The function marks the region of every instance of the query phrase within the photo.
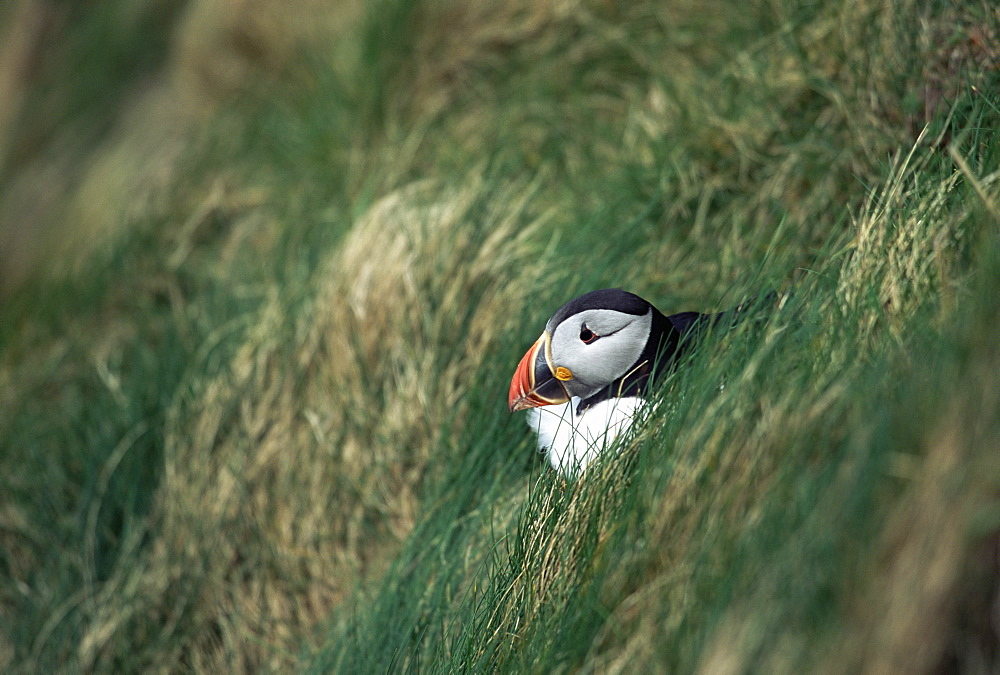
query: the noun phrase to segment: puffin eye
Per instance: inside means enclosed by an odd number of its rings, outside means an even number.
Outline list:
[[[581,327],[580,338],[581,341],[588,344],[593,342],[599,337],[585,325]]]

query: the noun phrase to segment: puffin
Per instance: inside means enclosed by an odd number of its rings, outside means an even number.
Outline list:
[[[644,298],[619,288],[593,290],[562,305],[547,322],[544,331],[520,360],[509,386],[508,406],[511,413],[527,410],[527,423],[536,433],[539,450],[546,453],[550,465],[566,478],[575,478],[620,436],[627,431],[646,408],[653,388],[676,364],[678,360],[709,327],[736,320],[748,303],[727,312],[708,314],[690,311],[666,316]]]

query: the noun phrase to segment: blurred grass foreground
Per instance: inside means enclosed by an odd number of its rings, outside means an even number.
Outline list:
[[[90,3],[14,0],[0,4],[0,668],[6,672],[400,672],[1000,673],[1000,12],[992,0],[704,1],[549,0],[536,2],[155,0]],[[512,368],[556,306],[589,289],[625,286],[667,311],[716,311],[774,289],[786,296],[780,312],[701,345],[660,390],[661,403],[614,455],[568,483],[546,467],[522,418],[505,410]]]

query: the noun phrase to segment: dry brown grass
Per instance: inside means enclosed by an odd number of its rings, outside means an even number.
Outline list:
[[[984,447],[995,446],[1000,436],[996,421],[971,413],[977,409],[987,413],[1000,410],[995,386],[970,373],[970,390],[957,395],[953,410],[943,416],[939,435],[929,440],[908,490],[886,525],[872,572],[865,580],[854,599],[856,614],[842,639],[841,665],[831,665],[828,672],[930,672],[942,662],[947,648],[976,649],[982,637],[972,635],[956,642],[955,631],[941,631],[941,625],[954,625],[956,613],[969,610],[962,603],[962,584],[971,572],[979,534],[969,531],[969,525],[991,500],[997,499],[995,479],[1000,473],[1000,461],[995,453],[983,453]],[[986,664],[986,654],[962,654],[976,657]],[[988,366],[986,360],[976,367]]]
[[[947,314],[954,309],[953,269],[955,259],[962,247],[963,230],[956,222],[969,216],[967,212],[952,209],[949,202],[962,174],[956,173],[929,192],[908,177],[920,167],[911,167],[916,148],[898,162],[894,172],[880,193],[869,197],[855,227],[856,234],[851,246],[851,259],[840,279],[840,294],[845,307],[855,307],[863,296],[874,293],[887,313],[904,321],[929,296],[941,297],[943,314]],[[869,335],[880,316],[868,315],[863,331]],[[993,176],[986,179],[992,183],[997,179]],[[877,286],[872,285],[873,278],[879,280]],[[914,203],[914,192],[920,195]]]
[[[525,264],[535,220],[526,212],[532,189],[522,182],[488,190],[482,174],[449,188],[429,182],[408,186],[376,202],[351,229],[348,239],[322,268],[308,302],[292,314],[276,294],[258,315],[226,372],[174,406],[168,432],[166,466],[150,528],[155,534],[140,566],[119,570],[96,597],[90,626],[78,652],[81,665],[90,669],[135,630],[154,630],[177,651],[164,663],[186,663],[197,670],[290,668],[302,640],[361,579],[379,575],[389,556],[409,533],[420,507],[420,486],[452,441],[441,437],[443,419],[454,419],[453,434],[467,422],[465,394],[476,383],[469,378],[516,320],[509,312],[530,285],[533,266]],[[161,617],[162,625],[148,624],[150,617]]]
[[[149,79],[137,83],[122,101],[110,101],[106,115],[115,120],[112,131],[94,145],[90,127],[72,120],[61,128],[40,131],[32,126],[36,118],[46,119],[49,114],[24,108],[32,87],[49,69],[58,70],[51,60],[60,53],[50,46],[65,40],[67,9],[39,0],[18,0],[7,14],[0,63],[0,165],[11,172],[0,196],[0,244],[6,254],[0,262],[0,296],[10,294],[40,269],[51,273],[79,272],[94,254],[107,250],[145,215],[161,206],[158,202],[174,183],[180,157],[193,143],[200,125],[216,110],[241,96],[260,95],[292,70],[296,52],[308,44],[347,44],[343,37],[355,30],[362,15],[361,2],[338,2],[337,12],[318,12],[326,4],[312,0],[270,3],[197,1],[190,4],[178,22],[164,67]],[[9,149],[23,137],[41,134],[42,141],[14,167]],[[334,48],[341,61],[348,57]]]

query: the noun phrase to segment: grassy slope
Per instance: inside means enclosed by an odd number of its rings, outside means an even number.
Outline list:
[[[998,236],[998,16],[987,4],[770,3],[736,15],[726,3],[532,5],[381,2],[316,22],[305,0],[279,15],[225,16],[192,2],[150,100],[180,101],[184,125],[137,113],[72,162],[76,189],[44,224],[72,239],[74,216],[83,212],[95,257],[67,278],[58,261],[8,298],[2,313],[0,385],[0,658],[19,670],[404,669],[775,671],[997,667],[986,598],[995,597],[1000,404],[996,380],[1000,243]],[[664,389],[662,403],[621,455],[568,485],[544,468],[521,421],[501,402],[512,366],[553,308],[576,293],[613,283],[640,292],[667,311],[720,308],[771,287],[795,290],[771,321],[707,344]],[[63,125],[91,125],[96,94],[56,76],[67,93]],[[151,142],[166,170],[118,179],[108,166],[143,165]],[[6,215],[26,187],[7,178]],[[21,122],[42,140],[53,132],[27,114]],[[121,95],[121,81],[97,79],[104,96]],[[235,81],[231,98],[205,95]]]

